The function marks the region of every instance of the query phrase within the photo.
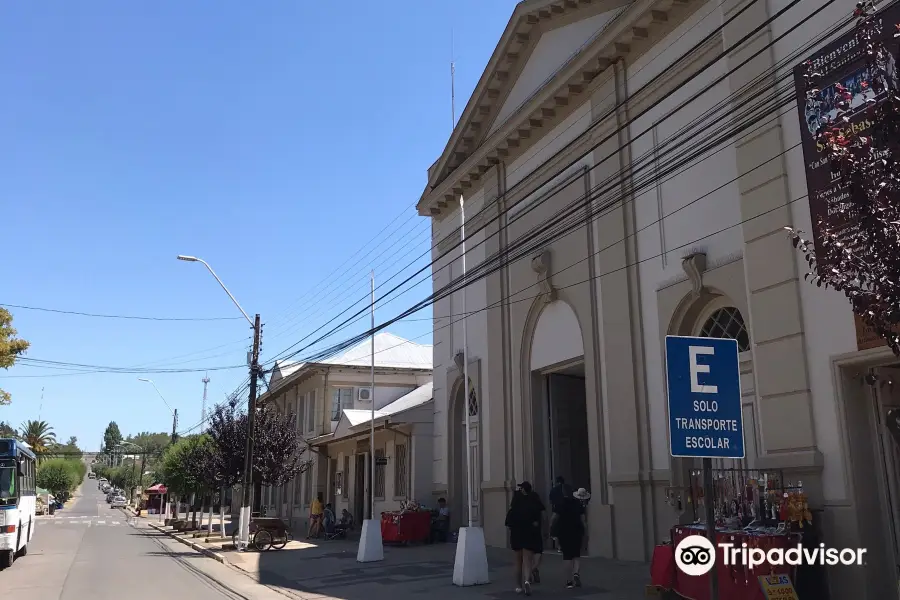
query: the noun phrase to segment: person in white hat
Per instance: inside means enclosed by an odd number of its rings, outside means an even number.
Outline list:
[[[584,497],[586,490],[580,489],[573,494],[571,486],[565,485],[563,489],[564,498],[557,509],[559,517],[557,527],[557,534],[564,561],[566,565],[568,573],[566,588],[582,588],[580,573],[580,561],[582,544],[585,532],[585,518],[584,499],[576,497],[576,493]]]

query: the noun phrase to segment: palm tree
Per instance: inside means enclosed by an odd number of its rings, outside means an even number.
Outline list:
[[[46,421],[29,420],[22,424],[21,428],[24,441],[29,445],[36,454],[41,455],[47,453],[50,447],[56,443],[56,435],[51,426]]]

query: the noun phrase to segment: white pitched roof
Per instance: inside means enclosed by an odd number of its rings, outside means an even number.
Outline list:
[[[403,412],[423,405],[433,400],[433,381],[419,387],[407,394],[385,406],[381,409],[375,411],[375,418],[376,420]],[[371,410],[361,409],[344,409],[342,418],[346,418],[351,428],[371,421]]]
[[[433,369],[433,345],[421,345],[387,332],[382,332],[375,335],[375,367],[422,369]],[[332,358],[322,361],[326,364],[354,366],[370,366],[372,361],[372,344],[371,339],[366,339],[355,346]]]
[[[382,332],[375,335],[375,367],[390,368],[422,369],[427,370],[433,369],[433,346],[419,344],[390,333]],[[334,357],[317,363],[276,361],[269,384],[273,386],[280,381],[287,378],[312,364],[320,364],[367,367],[371,366],[371,337]]]
[[[376,419],[379,412],[386,416],[399,413],[422,405],[433,399],[433,381],[419,387],[391,403],[383,407],[380,411],[376,411]]]

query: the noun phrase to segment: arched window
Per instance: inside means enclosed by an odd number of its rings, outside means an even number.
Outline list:
[[[467,406],[468,405],[469,416],[478,416],[479,408],[477,396],[473,386],[469,391]]]
[[[744,352],[750,350],[750,338],[743,317],[737,308],[729,306],[717,309],[712,313],[703,325],[699,334],[702,337],[733,339],[737,340],[739,352]]]

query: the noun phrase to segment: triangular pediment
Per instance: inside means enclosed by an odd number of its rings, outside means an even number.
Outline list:
[[[524,103],[552,77],[569,58],[576,55],[630,4],[632,0],[523,0],[516,7],[500,39],[441,156],[428,171],[429,183],[426,191],[440,183],[473,152],[490,132],[504,122]]]
[[[526,62],[510,85],[504,101],[486,132],[488,136],[501,126],[540,89],[573,57],[583,48],[599,35],[624,8],[620,7],[615,9],[594,14],[587,14],[575,21],[543,32],[532,49]]]

